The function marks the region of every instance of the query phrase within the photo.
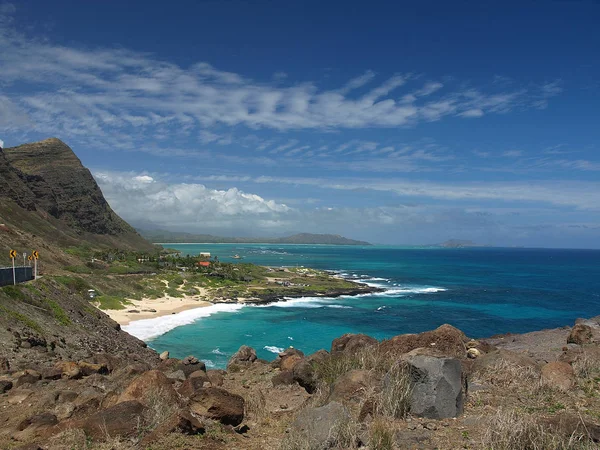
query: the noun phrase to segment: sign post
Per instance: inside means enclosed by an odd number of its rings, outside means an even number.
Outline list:
[[[27,265],[26,264],[26,261],[27,253],[23,253],[23,266]]]
[[[16,250],[10,250],[10,256],[12,261],[13,275],[13,285],[16,285],[16,280],[15,263],[15,259],[17,255],[17,254]]]
[[[34,280],[37,280],[37,261],[39,257],[39,254],[37,250],[32,251],[32,255],[34,259]]]

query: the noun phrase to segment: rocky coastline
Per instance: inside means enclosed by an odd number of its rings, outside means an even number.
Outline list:
[[[131,337],[131,349],[71,354],[49,350],[49,343],[14,334],[9,354],[22,353],[20,358],[0,356],[0,442],[4,448],[66,449],[70,448],[159,449],[184,448],[305,449],[320,448],[525,448],[524,439],[534,439],[539,448],[597,448],[600,438],[600,316],[578,320],[575,326],[474,340],[449,324],[418,334],[399,335],[381,342],[362,334],[346,334],[332,341],[331,348],[306,356],[300,349],[288,348],[271,361],[260,360],[252,348],[243,346],[230,359],[226,370],[211,370],[191,355],[181,360],[169,357],[168,352],[158,355]],[[514,443],[501,447],[489,445],[507,439]],[[576,437],[578,446],[566,445]],[[113,326],[113,332],[126,336]]]

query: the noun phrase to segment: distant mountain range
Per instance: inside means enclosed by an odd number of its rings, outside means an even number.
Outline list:
[[[258,238],[226,237],[216,236],[205,234],[196,234],[181,232],[174,232],[162,230],[148,230],[138,229],[137,231],[149,241],[157,243],[258,243],[281,244],[316,244],[339,245],[371,245],[370,243],[346,238],[339,235],[302,233],[280,238]]]

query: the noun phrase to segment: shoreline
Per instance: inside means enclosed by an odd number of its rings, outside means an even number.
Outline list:
[[[99,309],[120,325],[125,326],[137,321],[157,318],[177,314],[188,310],[212,306],[214,303],[199,299],[195,296],[173,297],[166,296],[153,299],[146,298],[139,300],[127,300],[132,304],[121,310],[107,309]]]

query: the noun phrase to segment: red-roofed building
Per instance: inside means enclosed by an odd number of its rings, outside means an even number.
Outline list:
[[[208,267],[210,266],[210,262],[208,261],[199,261],[198,263],[197,261],[197,266]]]

